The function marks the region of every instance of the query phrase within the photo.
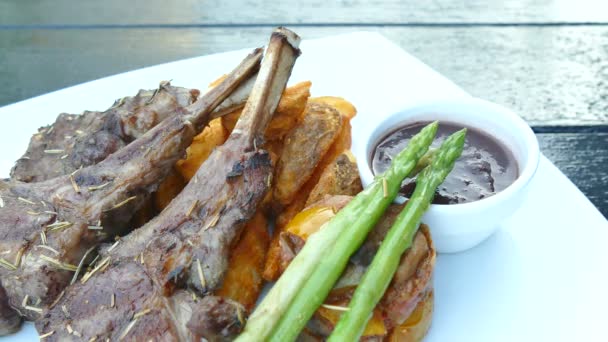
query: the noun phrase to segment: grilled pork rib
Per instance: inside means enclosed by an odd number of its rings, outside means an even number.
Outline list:
[[[38,318],[44,306],[50,305],[87,263],[91,259],[86,259],[89,250],[128,228],[128,223],[133,214],[149,195],[168,174],[178,159],[182,157],[196,134],[202,130],[208,121],[211,113],[237,86],[253,76],[259,68],[263,50],[257,49],[242,62],[222,83],[177,115],[173,115],[125,147],[120,149],[98,164],[77,170],[70,174],[36,183],[0,182],[0,285],[5,291],[10,306],[27,319],[33,320]],[[0,326],[7,326],[9,320],[3,316]],[[2,312],[9,309],[2,306]]]
[[[272,116],[299,52],[297,48],[299,37],[287,30],[279,28],[272,35],[265,58],[250,97],[236,126],[226,143],[216,149],[202,165],[193,179],[160,215],[104,250],[94,269],[68,289],[58,303],[46,311],[36,325],[39,332],[50,340],[91,339],[104,340],[135,339],[174,340],[222,340],[237,334],[244,325],[245,311],[240,304],[209,294],[221,284],[228,262],[230,249],[238,237],[244,224],[252,217],[270,185],[272,173],[271,161],[268,153],[258,149],[266,127]]]
[[[42,128],[31,138],[27,151],[16,163],[11,172],[11,178],[23,182],[38,182],[68,174],[79,168],[95,164],[103,160],[108,156],[138,138],[164,120],[180,112],[186,112],[184,108],[196,101],[199,95],[199,90],[171,86],[169,82],[163,81],[156,90],[140,90],[136,96],[120,98],[111,108],[103,112],[86,111],[81,115],[61,113],[53,124]],[[255,78],[252,77],[243,83],[213,111],[211,118],[217,117],[243,106],[250,93]]]

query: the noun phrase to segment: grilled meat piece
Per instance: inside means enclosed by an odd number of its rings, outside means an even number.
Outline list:
[[[254,214],[270,185],[272,173],[271,161],[268,153],[257,149],[278,102],[299,52],[297,48],[299,37],[287,30],[280,28],[273,33],[257,80],[241,117],[226,143],[216,149],[202,165],[196,175],[178,196],[157,217],[104,250],[95,268],[74,285],[69,287],[57,304],[46,311],[36,325],[40,334],[51,334],[49,340],[65,340],[73,338],[74,330],[84,339],[121,339],[134,340],[142,337],[163,340],[222,340],[232,337],[240,331],[244,324],[245,310],[240,304],[208,295],[220,286],[228,264],[230,248],[237,240],[243,226]],[[64,305],[69,313],[68,319],[63,311]]]
[[[185,107],[180,115],[174,115],[98,164],[77,170],[71,174],[36,183],[0,182],[0,248],[2,252],[0,263],[1,286],[6,291],[9,305],[31,320],[37,319],[45,306],[50,305],[67,285],[72,281],[87,262],[86,257],[89,250],[119,233],[124,233],[133,214],[169,173],[178,159],[182,157],[193,138],[206,124],[213,109],[221,102],[241,83],[254,75],[259,67],[262,51],[258,49],[242,62],[227,79],[192,105]]]
[[[157,90],[140,90],[136,96],[121,98],[110,108],[104,112],[86,111],[81,115],[61,113],[53,124],[39,129],[38,133],[33,135],[25,155],[17,161],[11,172],[11,178],[25,182],[38,182],[70,173],[82,166],[86,167],[97,163],[144,133],[169,116],[196,101],[199,94],[198,90],[171,86],[168,82],[162,82]]]
[[[113,106],[104,112],[86,111],[81,115],[61,113],[52,125],[40,128],[38,132],[32,136],[27,151],[16,163],[11,172],[11,178],[23,182],[38,182],[68,174],[82,167],[93,165],[103,160],[108,156],[138,138],[164,120],[179,113],[187,113],[186,107],[196,101],[199,95],[199,90],[171,86],[170,82],[162,81],[156,90],[140,90],[136,96],[122,98],[116,101]],[[251,90],[255,78],[250,78],[239,86],[231,95],[215,108],[210,118],[219,117],[243,106]]]

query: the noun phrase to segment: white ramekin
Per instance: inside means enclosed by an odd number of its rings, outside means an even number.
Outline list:
[[[438,120],[475,128],[492,136],[498,140],[512,152],[518,165],[519,177],[504,190],[493,196],[475,202],[451,205],[432,205],[422,219],[430,228],[438,253],[451,253],[463,251],[476,246],[495,232],[499,225],[516,211],[526,195],[528,184],[534,175],[538,166],[540,153],[536,136],[523,119],[509,109],[483,100],[472,98],[464,98],[460,100],[444,100],[421,104],[387,115],[378,122],[369,121],[365,123],[365,128],[358,130],[356,137],[357,142],[353,144],[353,153],[357,159],[360,175],[365,188],[374,178],[371,168],[371,157],[375,146],[386,134],[405,124],[417,122]]]

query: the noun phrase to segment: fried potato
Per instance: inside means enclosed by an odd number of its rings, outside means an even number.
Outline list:
[[[393,342],[415,342],[422,341],[429,329],[431,324],[434,305],[434,293],[431,289],[417,305],[415,309],[403,324],[393,329],[388,341]]]
[[[432,273],[434,268],[435,252],[428,227],[422,224],[415,236],[411,246],[403,255],[390,284],[377,306],[363,333],[362,340],[421,341],[428,330],[432,320],[433,302]],[[365,273],[380,244],[405,205],[391,205],[386,211],[357,252],[351,259],[345,271],[325,300],[325,305],[320,307],[313,316],[305,334],[323,339],[331,333],[343,312],[339,307],[347,307],[355,290]],[[281,256],[281,268],[285,268],[301,250],[309,236],[317,231],[351,201],[352,196],[334,196],[325,198],[308,206],[300,212],[289,222],[280,236]]]
[[[317,166],[338,136],[342,129],[343,123],[342,117],[338,111],[326,105],[316,104],[309,104],[302,119],[294,129],[286,136],[275,173],[275,179],[273,192],[275,200],[282,205],[286,206],[291,203],[298,192],[302,187],[312,176]]]
[[[159,212],[163,210],[181,191],[185,187],[186,183],[180,173],[174,169],[165,179],[159,186],[157,191],[153,196],[154,208]]]
[[[303,192],[299,196],[276,217],[273,237],[267,254],[263,275],[264,279],[268,281],[275,281],[282,272],[281,269],[281,257],[280,234],[284,231],[285,227],[295,215],[299,213],[306,203],[307,195],[308,193]]]
[[[288,265],[303,246],[308,236],[314,233],[325,223],[332,219],[338,211],[344,207],[352,198],[351,196],[329,196],[314,204],[295,214],[291,220],[285,225],[281,232],[277,233],[278,247],[275,247],[279,253],[277,257],[278,261],[274,263],[279,266],[276,272],[276,277],[284,272]]]
[[[297,84],[291,87],[286,88],[283,94],[273,117],[265,133],[265,137],[267,141],[283,139],[296,124],[300,119],[305,110],[310,93],[311,82],[308,81]]]
[[[319,164],[315,173],[311,178],[314,179],[319,179],[320,172],[322,172],[332,163],[345,151],[349,150],[352,142],[350,118],[357,113],[349,102],[344,101],[353,108],[353,111],[350,112],[351,116],[350,117],[340,112],[343,119],[343,125],[337,137]],[[353,155],[349,154],[354,164],[356,163]],[[308,201],[309,204],[315,201],[313,201]],[[355,169],[356,165],[354,165]]]
[[[314,170],[313,174],[307,183],[299,189],[291,203],[282,210],[275,220],[275,230],[266,261],[264,272],[264,279],[271,281],[276,280],[285,268],[286,261],[284,256],[285,252],[282,248],[280,242],[282,233],[290,221],[307,206],[322,199],[326,196],[341,195],[355,196],[362,188],[362,187],[354,157],[350,151],[345,151],[337,157],[324,169],[320,169]],[[327,158],[333,157],[328,154]],[[327,163],[323,160],[322,164]]]
[[[232,250],[228,268],[222,286],[215,294],[241,303],[249,313],[255,304],[263,286],[262,275],[266,253],[270,239],[267,229],[267,220],[262,212],[258,211],[252,220],[248,222],[236,247]]]
[[[334,108],[339,111],[342,115],[346,117],[350,120],[355,116],[357,112],[355,107],[351,103],[340,97],[326,96],[321,97],[309,98],[309,103],[316,103],[328,105]]]
[[[178,161],[176,165],[176,168],[183,178],[188,181],[192,178],[202,164],[216,147],[223,144],[226,140],[228,136],[228,132],[223,127],[220,119],[214,119],[209,124],[200,134],[195,137],[191,145],[187,149],[187,155],[186,159]]]
[[[285,89],[274,115],[266,130],[265,135],[266,141],[275,141],[283,139],[286,134],[295,126],[300,119],[305,109],[310,93],[311,82],[307,81],[292,86]],[[227,131],[231,132],[241,114],[242,110],[238,110],[222,117],[222,124]]]
[[[348,195],[352,196],[358,193],[363,189],[355,159],[350,151],[347,150],[342,153],[329,165],[324,169],[320,176],[318,181],[310,193],[306,202],[306,207],[322,199],[328,195]]]

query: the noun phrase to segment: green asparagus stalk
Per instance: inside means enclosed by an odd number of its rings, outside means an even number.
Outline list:
[[[413,178],[416,176],[423,170],[428,166],[430,165],[434,157],[437,153],[438,150],[436,148],[430,147],[428,151],[422,156],[413,170],[412,170],[408,176],[409,178]]]
[[[413,238],[419,226],[422,216],[432,201],[436,189],[444,180],[453,167],[456,160],[461,154],[465,140],[466,128],[455,133],[445,140],[434,157],[430,166],[423,170],[417,178],[415,191],[389,231],[358,286],[350,302],[348,311],[343,314],[327,342],[350,341],[358,340],[365,328],[373,310],[385,292],[398,267],[402,254],[411,246]]]
[[[340,211],[316,233],[311,235],[304,246],[250,317],[243,332],[235,341],[266,341],[271,335],[303,285],[315,270],[324,265],[324,261],[330,252],[334,253],[333,247],[337,241],[342,239],[351,241],[354,247],[347,250],[348,254],[342,256],[343,262],[342,269],[325,269],[326,273],[335,274],[334,279],[327,282],[316,284],[321,288],[316,294],[316,303],[321,304],[343,269],[350,256],[362,242],[371,228],[373,227],[396,196],[402,181],[414,168],[418,161],[428,149],[436,134],[438,123],[433,121],[412,138],[407,147],[395,157],[390,167],[384,174],[377,176],[367,189],[358,194],[347,206]],[[314,309],[298,320],[299,332],[314,311]]]
[[[294,341],[300,332],[314,313],[323,302],[346,266],[350,257],[359,247],[366,237],[371,227],[364,229],[357,227],[352,227],[348,231],[344,232],[331,248],[331,252],[326,255],[306,282],[301,288],[287,309],[271,336],[270,341]],[[388,178],[389,169],[385,174],[379,176],[380,179],[384,178]],[[395,191],[399,190],[400,181],[395,186]],[[430,159],[435,159],[431,155]]]

